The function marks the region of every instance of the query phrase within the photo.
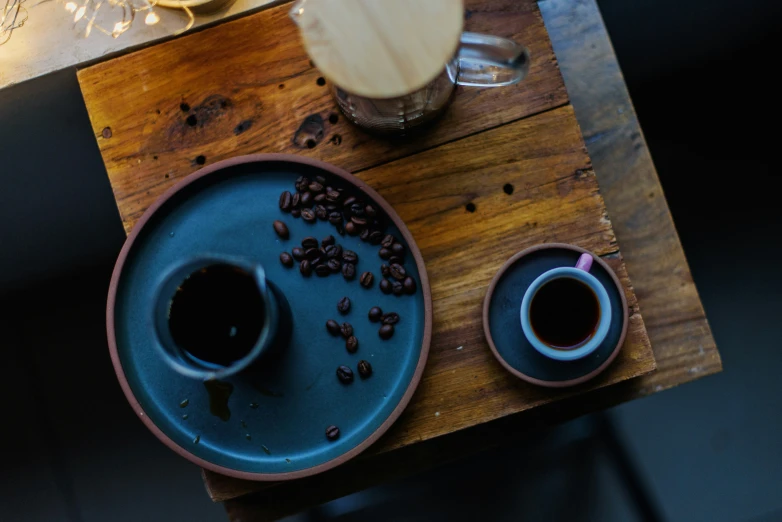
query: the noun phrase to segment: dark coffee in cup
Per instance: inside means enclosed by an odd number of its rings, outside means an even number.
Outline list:
[[[258,341],[264,325],[264,299],[253,275],[239,267],[223,264],[214,264],[200,269],[192,273],[180,284],[171,300],[168,317],[168,327],[174,343],[182,350],[191,356],[202,361],[226,366],[248,355]]]
[[[529,322],[536,336],[549,347],[560,350],[571,350],[582,346],[593,337],[600,322],[601,311],[598,299],[592,289],[584,283],[571,277],[560,277],[547,282],[539,288],[532,298],[529,311]]]

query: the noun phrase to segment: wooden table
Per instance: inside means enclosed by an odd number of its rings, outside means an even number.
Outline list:
[[[312,137],[315,147],[291,138],[305,115],[328,115],[333,105],[326,92],[316,90],[317,71],[308,66],[281,7],[80,71],[79,80],[125,226],[128,231],[151,202],[176,179],[209,162],[244,152],[293,151],[322,158],[355,172],[391,202],[407,222],[423,252],[432,277],[436,324],[431,357],[421,388],[395,427],[363,456],[322,475],[290,483],[271,485],[244,482],[208,473],[204,476],[211,498],[224,501],[232,520],[268,520],[513,439],[518,433],[655,392],[721,370],[720,360],[642,135],[598,11],[592,0],[546,0],[539,5],[552,40],[550,44],[536,3],[507,0],[469,0],[466,28],[515,38],[530,45],[533,57],[531,80],[519,88],[461,92],[443,122],[416,141],[388,142],[372,138],[341,122]],[[568,392],[550,392],[513,381],[491,358],[480,333],[479,304],[493,271],[516,249],[553,238],[575,243],[601,254],[621,276],[630,305],[631,327],[623,353],[605,374],[588,385]],[[475,201],[483,219],[508,234],[503,242],[480,242],[482,227],[464,219],[464,204]],[[451,254],[464,242],[481,251],[481,262]],[[406,192],[397,177],[415,169],[415,192]],[[252,28],[264,30],[265,43],[240,37]],[[498,190],[509,179],[517,189],[511,201]],[[591,163],[575,123],[574,110],[591,156]],[[274,70],[272,78],[247,68]],[[617,239],[634,285],[629,283]],[[444,221],[432,220],[432,204]],[[461,275],[448,268],[458,259]],[[575,214],[590,226],[576,227]],[[425,195],[418,204],[410,199],[415,193]],[[437,185],[436,175],[450,181]],[[614,224],[606,218],[603,199]],[[537,190],[547,184],[553,191]]]

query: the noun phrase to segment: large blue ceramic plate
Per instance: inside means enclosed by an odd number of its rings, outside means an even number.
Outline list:
[[[392,209],[378,194],[348,173],[321,162],[285,155],[261,155],[238,158],[207,167],[184,180],[155,203],[137,224],[122,251],[113,275],[107,311],[109,342],[115,369],[127,398],[140,418],[164,443],[195,463],[223,474],[254,480],[284,480],[318,473],[355,456],[377,439],[401,413],[416,387],[425,364],[431,336],[431,294],[421,255],[408,230]],[[154,286],[161,274],[184,257],[205,253],[219,253],[253,258],[263,264],[268,279],[280,288],[291,306],[294,324],[290,347],[259,376],[240,375],[227,380],[235,387],[228,400],[229,418],[210,414],[209,395],[203,382],[179,375],[161,359],[154,345],[151,322]],[[408,247],[406,268],[420,285],[413,296],[384,295],[379,289],[379,247],[360,241],[358,237],[339,236],[328,222],[305,223],[279,211],[278,198],[300,175],[325,177],[336,186],[354,186],[385,211],[392,222],[389,231]],[[361,288],[357,279],[348,282],[341,276],[302,278],[297,268],[284,268],[278,259],[281,251],[289,251],[307,236],[324,237],[330,234],[360,256],[356,272],[371,271],[377,279],[372,289]],[[402,316],[390,341],[378,337],[378,324],[368,322],[367,312],[373,305]],[[330,318],[351,323],[360,342],[357,354],[348,354],[343,339],[329,336],[324,323]],[[343,386],[334,374],[339,364],[354,368],[360,359],[368,359],[374,370],[372,376]],[[280,240],[271,226],[279,218],[290,228],[290,240]],[[340,316],[335,303],[345,295],[353,301],[349,315]],[[325,429],[331,425],[339,426],[342,435],[335,441],[326,440]]]

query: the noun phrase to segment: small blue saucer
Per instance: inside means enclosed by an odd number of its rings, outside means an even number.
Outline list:
[[[557,267],[574,266],[581,254],[589,251],[572,245],[556,243],[551,243],[531,247],[513,256],[498,272],[490,284],[483,306],[483,323],[485,336],[494,355],[509,372],[530,383],[548,387],[567,387],[582,383],[596,376],[608,367],[620,350],[625,340],[628,318],[627,303],[623,288],[614,272],[603,260],[596,256],[590,272],[606,288],[612,307],[612,322],[606,338],[594,352],[585,358],[566,362],[552,360],[535,350],[523,333],[519,318],[520,305],[525,291],[540,274]]]

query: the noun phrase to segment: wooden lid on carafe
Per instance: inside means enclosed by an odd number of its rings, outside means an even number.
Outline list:
[[[296,5],[292,14],[300,29],[305,47],[312,60],[328,80],[352,93],[373,98],[389,98],[407,94],[423,87],[438,75],[457,50],[463,26],[464,11],[463,0],[307,0]]]

